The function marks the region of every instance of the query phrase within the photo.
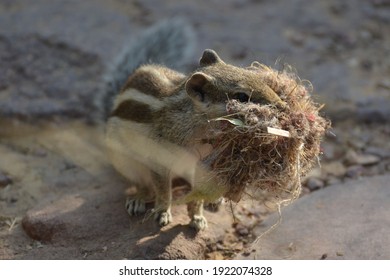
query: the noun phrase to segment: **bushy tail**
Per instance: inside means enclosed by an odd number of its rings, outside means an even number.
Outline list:
[[[138,38],[134,38],[130,44],[126,46],[115,62],[105,77],[106,91],[104,101],[105,115],[107,116],[111,107],[111,101],[114,95],[118,93],[131,73],[142,64],[152,63],[161,64],[174,69],[179,69],[188,63],[192,59],[195,46],[195,34],[193,28],[184,20],[180,18],[176,18],[157,23],[143,32]]]

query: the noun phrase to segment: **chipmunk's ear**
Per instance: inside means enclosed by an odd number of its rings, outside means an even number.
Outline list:
[[[218,63],[222,63],[225,64],[215,51],[210,49],[206,49],[203,54],[200,60],[200,66],[205,67],[203,66],[207,66]]]
[[[203,102],[205,102],[207,98],[207,94],[208,90],[212,87],[212,80],[213,78],[205,74],[200,72],[196,72],[190,77],[186,83],[185,87],[187,92],[189,96],[196,100]]]

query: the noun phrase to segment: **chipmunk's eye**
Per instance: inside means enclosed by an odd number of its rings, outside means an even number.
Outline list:
[[[249,97],[246,93],[242,92],[236,92],[235,94],[234,92],[233,99],[234,99],[239,101],[243,103],[247,102],[249,101]]]

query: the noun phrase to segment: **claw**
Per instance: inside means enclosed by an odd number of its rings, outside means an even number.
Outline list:
[[[130,216],[138,215],[141,214],[145,213],[146,209],[145,205],[145,201],[141,199],[127,198],[125,206],[127,211]]]
[[[197,231],[204,230],[206,227],[207,229],[207,221],[205,217],[203,216],[198,215],[194,215],[190,223],[190,227],[192,227],[196,229]]]

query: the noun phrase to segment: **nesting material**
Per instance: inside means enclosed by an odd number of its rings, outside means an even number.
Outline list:
[[[227,106],[228,115],[213,121],[209,131],[215,135],[213,143],[214,151],[206,160],[207,165],[211,168],[213,175],[219,184],[228,186],[224,196],[231,201],[238,202],[245,194],[249,194],[279,203],[286,203],[290,202],[299,196],[301,189],[300,179],[308,172],[318,158],[320,151],[320,142],[330,125],[329,121],[319,115],[320,106],[311,99],[311,87],[304,84],[291,70],[278,71],[257,63],[252,65],[249,69],[258,73],[259,79],[272,88],[287,105],[284,109],[271,104],[265,105],[250,103],[241,103],[235,100],[228,101]]]

